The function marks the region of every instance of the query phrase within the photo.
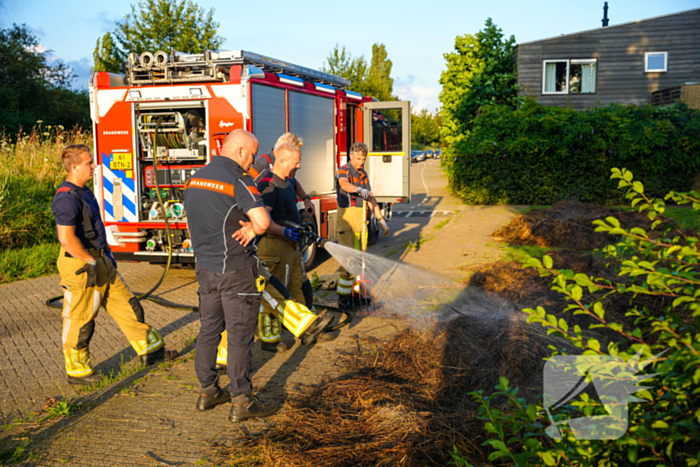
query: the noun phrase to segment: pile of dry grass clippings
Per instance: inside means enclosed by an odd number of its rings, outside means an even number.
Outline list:
[[[617,218],[623,228],[640,227],[650,231],[651,222],[646,214],[635,211],[621,210],[595,204],[588,204],[577,201],[562,201],[545,210],[535,209],[525,214],[517,216],[508,224],[497,231],[493,235],[501,240],[514,245],[532,245],[563,248],[584,251],[591,251],[615,242],[615,238],[605,233],[595,232],[594,220],[603,219],[610,216]]]
[[[548,352],[547,345],[565,346],[562,340],[545,335],[540,329],[513,316],[502,319],[481,319],[461,317],[427,331],[406,330],[381,348],[370,351],[373,346],[365,345],[357,352],[346,356],[344,363],[349,371],[345,376],[321,384],[306,396],[287,402],[286,410],[279,415],[268,432],[232,448],[229,458],[248,465],[320,466],[395,465],[419,466],[448,464],[453,445],[474,465],[490,465],[487,461],[488,452],[480,446],[486,439],[482,421],[476,416],[478,407],[467,393],[477,390],[491,391],[503,374],[522,390],[521,395],[533,401],[541,394],[543,358]]]

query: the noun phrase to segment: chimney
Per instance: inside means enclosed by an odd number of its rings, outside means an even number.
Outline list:
[[[608,1],[604,2],[604,16],[602,20],[602,25],[603,27],[607,27],[609,22],[608,15]]]

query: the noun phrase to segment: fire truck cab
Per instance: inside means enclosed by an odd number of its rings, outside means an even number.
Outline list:
[[[93,75],[89,90],[94,139],[94,155],[97,166],[94,178],[95,195],[100,203],[110,245],[117,259],[165,264],[170,254],[172,263],[194,263],[194,257],[186,226],[187,214],[184,208],[184,185],[193,174],[219,152],[223,140],[230,131],[241,128],[251,131],[259,141],[259,154],[269,153],[278,137],[288,131],[303,137],[302,167],[295,175],[315,204],[315,218],[305,211],[302,218],[314,224],[318,234],[334,241],[336,216],[335,176],[338,168],[347,162],[348,150],[354,141],[365,142],[370,150],[365,167],[375,195],[388,217],[393,203],[410,202],[410,104],[406,101],[384,102],[346,90],[351,83],[346,79],[246,51],[214,52],[188,55],[173,51],[130,55],[123,75],[98,72]],[[315,253],[313,247],[307,250],[305,260],[309,266]],[[377,227],[374,219],[369,228],[376,240]],[[170,243],[166,233],[166,218],[170,232]]]

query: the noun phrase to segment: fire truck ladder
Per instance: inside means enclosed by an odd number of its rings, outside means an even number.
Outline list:
[[[182,83],[183,82],[227,82],[230,67],[237,64],[247,65],[247,76],[251,76],[264,71],[275,73],[282,73],[310,81],[333,86],[343,89],[351,85],[351,81],[331,74],[289,63],[259,54],[246,51],[228,51],[216,52],[207,50],[202,54],[186,54],[173,50],[168,54],[159,50],[155,55],[148,52],[141,54],[131,53],[125,66],[126,80],[129,85]]]

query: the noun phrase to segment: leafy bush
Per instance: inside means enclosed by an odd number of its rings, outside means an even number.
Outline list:
[[[442,162],[446,169],[452,190],[469,204],[548,204],[567,199],[613,204],[623,203],[624,196],[608,184],[608,175],[613,167],[625,167],[646,181],[646,191],[652,196],[660,197],[671,191],[689,191],[700,168],[700,112],[680,103],[672,107],[656,107],[613,104],[607,107],[575,112],[572,108],[547,107],[528,99],[521,107],[515,110],[507,106],[484,106],[475,120],[469,135],[446,150]]]
[[[551,257],[529,258],[525,267],[536,267],[542,276],[553,276],[552,289],[566,295],[571,302],[564,311],[587,315],[592,322],[588,330],[602,329],[617,336],[618,341],[610,341],[606,347],[578,326],[570,329],[565,319],[549,314],[541,307],[525,310],[528,322],[538,323],[547,331],[573,344],[586,356],[619,356],[625,363],[628,374],[618,373],[602,374],[605,385],[642,371],[645,387],[630,388],[628,396],[635,392],[642,402],[629,404],[627,431],[616,440],[578,440],[562,424],[577,417],[610,416],[610,409],[584,392],[557,409],[557,414],[551,418],[543,416],[544,405],[527,404],[508,383],[507,378],[502,378],[496,392],[488,396],[478,392],[471,395],[480,405],[480,416],[486,420],[486,429],[495,436],[484,443],[494,448],[489,460],[507,459],[518,465],[683,465],[696,466],[700,464],[700,290],[700,257],[698,239],[661,222],[665,209],[665,200],[645,195],[645,187],[626,170],[613,169],[613,175],[634,206],[648,214],[653,223],[649,233],[640,228],[623,229],[614,217],[596,221],[597,230],[620,236],[619,243],[605,247],[604,252],[617,267],[618,275],[615,281],[578,274],[570,270],[554,268]],[[627,316],[632,318],[632,326],[615,322],[606,316],[602,300],[613,293],[631,297]],[[693,191],[687,194],[671,192],[664,197],[680,204],[692,203],[693,210],[700,210],[700,195]],[[639,306],[639,295],[655,298],[664,304],[662,315],[656,315],[646,306]],[[561,437],[547,437],[544,433],[550,422],[558,424]],[[507,399],[507,409],[495,402],[498,397]],[[560,351],[552,347],[552,356],[560,355]]]

